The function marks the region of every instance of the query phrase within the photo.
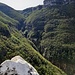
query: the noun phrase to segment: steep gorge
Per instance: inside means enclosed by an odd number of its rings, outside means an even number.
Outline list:
[[[69,75],[74,75],[75,73],[75,67],[74,69],[75,65],[74,63],[75,59],[75,13],[74,15],[75,11],[75,3],[68,3],[70,4],[60,5],[47,6],[39,10],[36,10],[34,11],[26,18],[25,23],[25,28],[24,26],[25,31],[23,30],[24,31],[24,35],[32,41],[34,42],[38,49],[36,50],[40,53],[47,59],[57,66],[63,70]]]
[[[24,15],[15,10],[8,6],[4,4],[0,3],[0,12],[1,10],[0,15],[0,63],[1,63],[5,60],[10,59],[15,56],[18,55],[20,55],[22,57],[28,62],[35,67],[39,74],[42,75],[59,75],[57,74],[62,75],[66,75],[66,73],[65,73],[60,69],[52,64],[52,63],[47,60],[35,50],[36,48],[36,46],[28,39],[23,36],[24,35],[22,31],[21,30],[19,31],[17,27],[19,26],[19,24],[20,22],[21,24],[20,23],[21,27],[23,23],[24,22],[21,23],[21,20],[23,21],[24,20]],[[7,12],[10,11],[9,13]],[[5,10],[6,9],[8,10]]]

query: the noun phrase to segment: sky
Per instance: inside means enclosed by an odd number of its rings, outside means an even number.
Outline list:
[[[12,7],[13,8],[17,10],[22,10],[27,8],[32,7],[43,4],[43,0],[0,0],[1,4],[2,3],[8,4],[7,5]]]

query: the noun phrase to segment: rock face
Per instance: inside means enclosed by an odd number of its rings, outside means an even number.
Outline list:
[[[47,6],[60,5],[71,3],[74,3],[75,1],[75,0],[44,0],[44,5]]]
[[[34,67],[27,62],[21,57],[20,56],[16,56],[10,60],[7,60],[2,63],[0,67],[0,75],[39,75]]]
[[[62,4],[63,2],[63,0],[44,0],[44,5],[48,5],[53,6],[53,5]]]

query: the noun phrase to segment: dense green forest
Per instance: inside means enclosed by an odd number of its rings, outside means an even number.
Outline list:
[[[62,5],[46,6],[40,5],[36,7],[34,7],[28,8],[22,11],[18,11],[4,4],[0,3],[0,63],[7,59],[11,59],[12,57],[16,55],[20,55],[21,56],[36,68],[40,75],[74,75],[75,73],[75,38],[75,3],[73,3]],[[54,66],[55,65],[57,66]],[[60,68],[57,68],[58,67]]]
[[[15,56],[18,55],[22,56],[23,58],[35,67],[40,75],[66,75],[66,73],[65,73],[60,69],[52,64],[52,63],[47,60],[38,52],[35,50],[39,50],[38,49],[34,43],[27,38],[25,38],[25,36],[23,32],[22,33],[24,25],[26,18],[24,14],[23,15],[21,10],[21,12],[15,10],[8,6],[4,4],[0,3],[0,63],[1,63],[5,60],[10,59]],[[27,14],[26,14],[27,16],[29,15]],[[5,10],[6,9],[8,10]],[[11,12],[8,12],[9,11]]]
[[[69,3],[71,4],[62,5],[58,5],[45,7],[40,9],[37,9],[34,11],[28,16],[27,15],[25,22],[24,20],[25,26],[22,31],[24,32],[25,37],[29,38],[32,42],[33,41],[37,48],[37,52],[38,50],[40,54],[41,54],[47,59],[57,66],[63,70],[69,75],[74,75],[75,73],[75,4],[73,3]]]

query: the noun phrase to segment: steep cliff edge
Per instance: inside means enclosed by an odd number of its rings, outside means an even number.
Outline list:
[[[44,5],[47,6],[60,5],[68,4],[73,3],[75,2],[75,0],[44,0]]]

